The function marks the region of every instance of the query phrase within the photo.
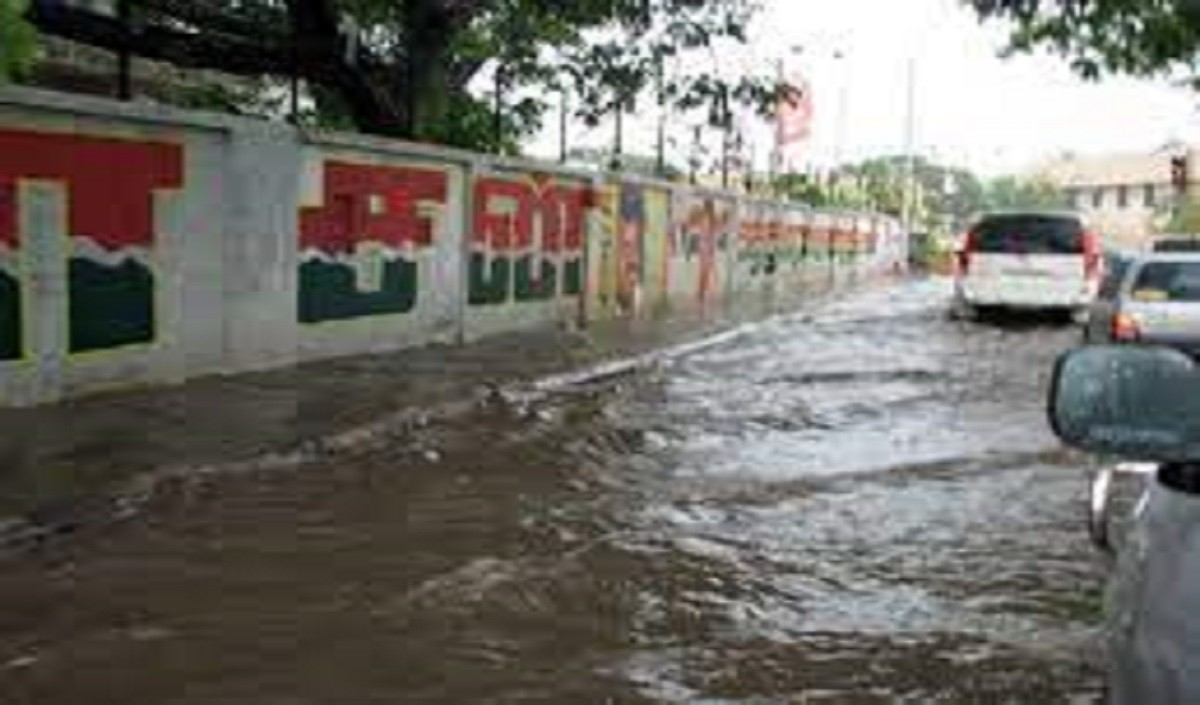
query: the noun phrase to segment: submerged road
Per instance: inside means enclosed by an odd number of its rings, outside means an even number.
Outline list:
[[[1078,338],[1078,330],[1055,322],[961,323],[946,320],[943,284],[918,282],[871,290],[807,314],[773,319],[712,347],[641,372],[551,388],[539,394],[499,396],[452,423],[431,425],[392,446],[280,473],[204,478],[157,497],[140,516],[113,529],[2,563],[0,574],[0,703],[108,705],[450,703],[1095,703],[1102,679],[1099,631],[1102,570],[1086,539],[1083,523],[1084,472],[1050,435],[1044,421],[1044,391],[1052,358]]]

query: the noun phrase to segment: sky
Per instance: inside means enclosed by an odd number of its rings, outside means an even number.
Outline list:
[[[789,73],[798,71],[809,77],[814,103],[813,136],[805,151],[809,165],[827,169],[840,158],[849,161],[906,151],[909,69],[913,78],[913,142],[916,153],[987,175],[1025,172],[1048,158],[1068,151],[1083,154],[1150,150],[1176,138],[1200,143],[1200,96],[1166,81],[1109,77],[1093,84],[1073,76],[1063,59],[1045,54],[1000,59],[1007,28],[1001,23],[983,24],[957,0],[763,0],[764,10],[751,27],[751,42],[714,58],[722,71],[767,71],[785,56]],[[628,119],[625,151],[653,155],[655,117],[649,109]],[[609,146],[612,141],[612,123],[590,130],[574,125],[569,132],[572,146]],[[557,116],[548,116],[546,129],[527,145],[533,155],[554,157],[558,149]],[[765,168],[773,131],[764,123],[749,129],[757,163]],[[686,143],[686,128],[671,131]],[[672,115],[671,126],[684,122]],[[716,135],[709,149],[716,150]]]

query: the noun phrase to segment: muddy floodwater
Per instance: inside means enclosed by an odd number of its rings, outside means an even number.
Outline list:
[[[433,424],[389,446],[285,471],[209,477],[176,484],[122,524],[64,539],[0,564],[0,703],[15,705],[284,705],[386,703],[1097,703],[1103,676],[1099,623],[1103,570],[1083,531],[1085,472],[1052,438],[1043,420],[1045,387],[1054,355],[1079,339],[1078,329],[1051,321],[959,323],[946,320],[944,283],[917,282],[870,290],[813,311],[767,321],[709,348],[638,373],[495,396],[452,422]]]

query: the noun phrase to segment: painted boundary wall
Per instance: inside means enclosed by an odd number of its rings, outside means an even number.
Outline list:
[[[0,89],[0,406],[33,405],[118,386],[178,382],[194,376],[240,372],[335,356],[386,351],[430,343],[460,343],[488,335],[550,325],[581,325],[606,319],[725,313],[742,305],[776,306],[904,265],[906,241],[894,219],[866,214],[834,213],[621,175],[604,175],[357,135],[306,132],[286,125],[11,87]]]

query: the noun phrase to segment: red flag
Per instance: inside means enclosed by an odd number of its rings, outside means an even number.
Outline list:
[[[801,77],[795,77],[785,81],[777,110],[777,146],[781,160],[780,169],[788,172],[795,161],[802,146],[812,135],[813,104],[811,87],[807,81]]]
[[[779,104],[777,114],[780,145],[784,147],[806,140],[811,136],[811,126],[813,114],[813,105],[810,86],[802,79],[797,81],[790,81],[784,85],[782,98]]]

